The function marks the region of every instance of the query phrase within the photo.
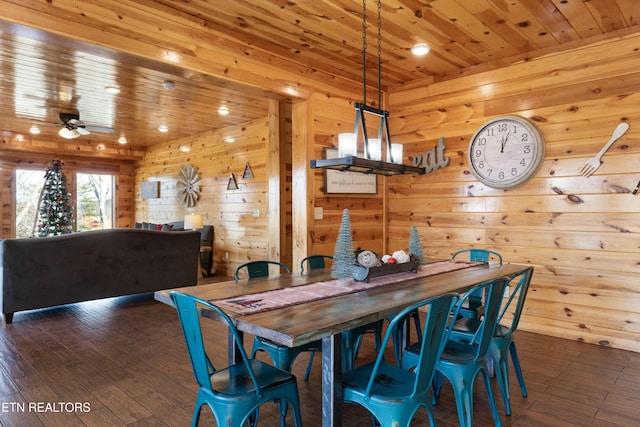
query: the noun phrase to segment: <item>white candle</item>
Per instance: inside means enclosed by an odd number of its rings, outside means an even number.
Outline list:
[[[395,143],[397,144],[391,144],[391,152],[393,159],[393,163],[402,164],[403,162],[402,158],[403,154],[403,145],[401,144]],[[387,162],[392,162],[391,157],[388,152],[387,157]]]
[[[369,159],[374,160],[381,160],[381,140],[377,138],[372,138],[368,140],[369,158]]]
[[[342,133],[338,135],[338,141],[339,157],[344,157],[348,155],[357,156],[357,143],[356,134],[352,133]]]

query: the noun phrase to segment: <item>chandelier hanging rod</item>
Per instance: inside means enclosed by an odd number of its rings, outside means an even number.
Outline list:
[[[349,149],[346,154],[333,159],[311,160],[310,168],[326,168],[344,171],[351,171],[363,173],[370,173],[389,176],[393,175],[410,173],[415,174],[423,174],[427,172],[424,167],[411,166],[402,164],[402,144],[392,144],[388,124],[389,113],[381,108],[381,0],[377,1],[377,39],[378,43],[377,50],[377,89],[378,93],[377,108],[367,105],[366,55],[367,45],[367,21],[366,0],[363,0],[362,20],[362,64],[363,86],[363,103],[354,103],[356,114],[353,134],[339,134],[339,152],[343,152],[341,137],[345,136],[345,147],[349,140]],[[369,140],[365,119],[365,113],[380,117],[377,137],[373,146],[375,150],[371,149]],[[358,130],[362,126],[362,132],[365,158],[357,157],[357,142]],[[387,162],[381,160],[381,141],[386,139]]]

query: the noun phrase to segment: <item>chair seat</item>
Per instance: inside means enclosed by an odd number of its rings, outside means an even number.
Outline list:
[[[235,395],[245,395],[248,393],[255,392],[255,387],[250,378],[246,365],[243,363],[237,363],[219,371],[210,376],[213,391],[221,394],[230,396]],[[274,387],[278,387],[288,381],[295,381],[295,377],[287,372],[267,364],[255,359],[250,359],[249,363],[255,374],[258,383],[261,389],[268,389]]]
[[[382,363],[379,368],[378,373],[379,379],[375,381],[374,385],[371,391],[371,400],[383,398],[384,402],[394,398],[404,398],[412,394],[415,383],[415,375],[410,372],[386,363]],[[353,396],[359,396],[363,397],[372,373],[374,366],[373,364],[367,364],[348,372],[343,375],[343,384],[347,387],[344,394],[349,393],[349,398],[345,400],[355,400]]]
[[[467,343],[455,341],[452,334],[450,339],[442,352],[441,360],[444,359],[448,362],[453,363],[466,363],[474,359],[474,346]],[[420,343],[414,343],[406,348],[406,356],[410,354],[415,355],[410,360],[409,364],[415,360],[419,354],[420,350]]]
[[[258,351],[264,351],[272,358],[275,367],[291,372],[293,364],[298,355],[303,352],[311,352],[309,362],[305,372],[304,381],[308,380],[312,366],[315,351],[321,352],[322,346],[321,340],[316,341],[292,348],[277,344],[267,339],[255,336],[253,346],[250,357],[254,358]]]

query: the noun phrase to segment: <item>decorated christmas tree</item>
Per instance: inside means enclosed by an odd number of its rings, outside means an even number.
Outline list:
[[[409,253],[414,255],[420,262],[420,263],[424,263],[425,259],[423,251],[423,247],[416,227],[412,225],[410,236],[409,248]]]
[[[353,246],[349,213],[348,209],[344,209],[340,227],[337,237],[333,258],[331,272],[331,277],[344,282],[352,280],[352,270],[356,262]]]
[[[62,160],[56,159],[51,162],[47,167],[45,171],[45,181],[39,201],[39,213],[37,231],[39,237],[54,236],[64,234],[70,234],[73,230],[73,207],[70,194],[67,187],[67,180],[62,170],[64,166]]]

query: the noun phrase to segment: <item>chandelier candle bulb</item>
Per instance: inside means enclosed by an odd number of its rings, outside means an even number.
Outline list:
[[[378,138],[370,138],[368,141],[368,151],[369,157],[367,157],[371,160],[381,160],[382,153],[381,148],[382,141]]]
[[[394,143],[392,144],[391,145],[391,153],[387,153],[387,162],[390,162],[398,164],[402,164],[403,149],[403,145],[398,143]]]
[[[338,141],[339,157],[345,157],[348,155],[357,156],[357,137],[355,133],[342,133],[338,135]]]

